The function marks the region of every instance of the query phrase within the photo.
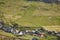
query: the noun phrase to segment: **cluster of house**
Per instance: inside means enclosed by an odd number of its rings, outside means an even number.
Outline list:
[[[17,36],[22,36],[26,34],[31,35],[37,36],[37,35],[41,37],[47,36],[45,35],[45,31],[46,32],[51,35],[58,36],[60,37],[60,32],[57,32],[57,33],[54,31],[48,31],[43,28],[42,27],[37,30],[36,29],[29,31],[31,30],[26,30],[22,29],[24,30],[19,30],[15,29],[17,24],[13,24],[15,25],[12,27],[10,27],[6,25],[1,21],[0,22],[0,30],[4,30],[3,31],[11,33]]]

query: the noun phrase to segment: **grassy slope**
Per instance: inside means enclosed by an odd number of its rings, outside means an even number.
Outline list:
[[[18,0],[9,0],[11,1],[5,0],[0,0],[0,2],[4,2],[6,4],[0,4],[0,14],[3,15],[3,17],[1,17],[4,21],[6,23],[11,25],[11,22],[15,23],[15,22],[19,24],[19,25],[26,26],[31,26],[33,27],[36,26],[34,27],[39,26],[56,26],[54,25],[60,26],[60,21],[59,23],[60,19],[60,5],[53,4],[49,4],[40,2],[33,2],[35,1],[31,2]],[[2,14],[2,13],[3,13],[4,14]]]
[[[7,33],[1,30],[0,29],[0,34],[10,37],[16,37],[10,33]]]
[[[10,23],[13,22],[14,24],[15,22],[18,23],[19,25],[22,25],[22,26],[32,26],[32,27],[36,27],[36,26],[39,27],[39,26],[44,26],[44,28],[47,28],[49,30],[51,29],[52,25],[55,31],[57,26],[58,26],[59,29],[57,29],[57,30],[60,30],[60,22],[59,21],[60,21],[60,5],[56,5],[56,4],[47,4],[47,3],[42,3],[42,2],[27,2],[27,1],[22,1],[21,0],[19,1],[19,0],[10,0],[10,1],[9,0],[0,0],[0,2],[4,2],[5,4],[0,4],[0,18],[2,18],[6,24],[13,25]],[[0,32],[0,34],[5,33],[2,31]],[[28,6],[26,8],[24,6]],[[7,33],[3,35],[7,35]],[[31,38],[31,36],[29,36],[29,38]],[[4,15],[1,17],[1,15]],[[40,39],[45,40],[41,38]],[[45,38],[46,40],[49,40]],[[48,27],[45,26],[48,26]],[[10,33],[9,36],[10,36]],[[2,13],[4,13],[2,14]],[[49,29],[49,28],[51,28]],[[12,35],[12,34],[11,34]],[[27,36],[28,37],[28,36]],[[51,36],[50,37],[51,37]]]

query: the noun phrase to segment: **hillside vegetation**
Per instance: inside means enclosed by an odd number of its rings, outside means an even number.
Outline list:
[[[16,23],[23,26],[36,27],[44,26],[46,28],[45,26],[48,26],[48,28],[54,26],[57,26],[59,28],[56,30],[59,30],[60,26],[60,5],[54,3],[50,4],[46,3],[33,1],[34,2],[22,0],[0,0],[0,19],[2,19],[6,24],[11,25],[13,24],[11,23]],[[57,27],[53,27],[55,28]]]

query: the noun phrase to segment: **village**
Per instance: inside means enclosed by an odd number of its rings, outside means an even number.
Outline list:
[[[54,31],[49,31],[45,29],[42,27],[38,28],[40,29],[27,30],[25,29],[19,30],[15,29],[18,27],[18,24],[15,23],[13,26],[14,27],[9,27],[5,24],[4,23],[1,19],[0,22],[0,30],[3,30],[4,32],[11,33],[17,37],[25,35],[28,35],[39,36],[43,38],[48,36],[44,35],[47,33],[48,35],[52,35],[55,36],[60,37],[60,32],[57,32],[57,33]],[[20,29],[21,29],[21,28],[20,27]],[[35,39],[35,38],[34,37],[34,39]]]
[[[0,0],[0,40],[60,40],[60,0]]]

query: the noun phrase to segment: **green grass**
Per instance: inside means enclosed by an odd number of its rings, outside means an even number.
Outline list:
[[[9,0],[11,1],[5,0],[0,0],[0,2],[4,2],[6,4],[0,4],[0,15],[1,13],[0,18],[1,19],[7,24],[12,25],[12,21],[14,23],[18,23],[19,25],[26,26],[38,27],[41,26],[56,26],[54,25],[60,26],[60,5],[54,4],[55,3],[51,4],[41,2],[37,2],[33,1],[33,2],[18,0]],[[25,9],[25,7],[26,7],[26,8]],[[3,14],[2,15],[2,13],[3,13]]]
[[[13,35],[13,34],[5,32],[1,30],[0,31],[0,35],[4,35],[10,37],[17,37]]]
[[[25,1],[24,0],[0,0],[0,2],[4,2],[4,4],[0,4],[0,19],[2,19],[7,24],[12,26],[12,23],[16,23],[22,26],[28,26],[28,27],[39,27],[42,26],[48,30],[55,30],[56,32],[58,30],[60,31],[60,5],[58,5],[54,3],[53,4],[43,3],[43,2],[35,2],[34,0],[33,2]],[[2,32],[0,34],[6,33],[5,32]],[[4,35],[7,35],[7,34],[4,34]],[[12,34],[9,34],[9,36]],[[56,27],[58,28],[56,29]],[[42,40],[44,40],[43,38]],[[53,29],[52,28],[53,27]],[[25,7],[26,7],[26,8]],[[57,26],[58,26],[58,27]],[[50,29],[49,28],[50,28]],[[30,37],[31,37],[31,36]],[[47,40],[47,39],[46,39]]]
[[[39,36],[33,36],[29,35],[25,35],[19,38],[23,38],[31,40],[33,40],[31,39],[35,37],[39,40],[57,40],[57,37],[56,36],[48,35],[46,36],[48,37],[43,37],[43,38]]]
[[[59,23],[60,17],[60,5],[53,4],[49,4],[40,2],[33,2],[23,1],[19,0],[21,1],[17,0],[16,1],[12,0],[9,0],[11,1],[5,0],[6,1],[3,0],[0,0],[1,1],[3,1],[1,2],[5,1],[3,2],[6,4],[0,4],[0,14],[4,13],[3,14],[4,17],[1,18],[6,22],[10,23],[10,21],[15,22],[19,23],[17,24],[26,25],[30,25],[28,26],[33,25],[38,25],[36,26],[44,25],[42,26],[49,25],[60,25],[60,21]],[[48,20],[49,16],[53,17],[50,19],[49,18]],[[27,6],[25,9],[24,6]]]

